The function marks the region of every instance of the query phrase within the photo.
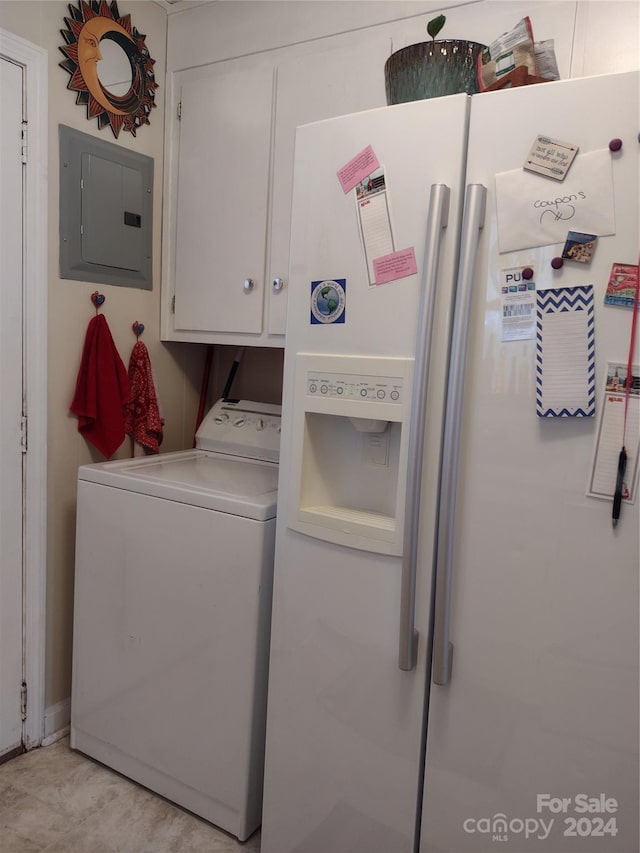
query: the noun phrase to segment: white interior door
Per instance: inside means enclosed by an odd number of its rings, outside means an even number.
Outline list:
[[[0,63],[0,90],[2,94],[2,121],[0,125],[0,265],[2,269],[2,286],[0,290],[0,602],[0,757],[21,745],[22,737],[21,692],[23,669],[22,627],[23,623],[22,470],[21,427],[23,386],[22,357],[23,322],[22,300],[23,288],[22,234],[23,218],[23,188],[21,147],[23,71],[21,66],[2,59]]]

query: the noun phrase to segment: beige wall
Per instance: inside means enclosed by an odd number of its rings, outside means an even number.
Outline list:
[[[209,402],[213,403],[221,396],[234,361],[239,356],[239,365],[230,392],[230,397],[280,404],[282,395],[282,378],[284,350],[278,348],[250,347],[239,348],[230,346],[215,346],[209,388]]]
[[[168,68],[194,67],[205,63],[311,41],[325,37],[399,20],[417,18],[418,40],[425,38],[425,22],[420,21],[419,16],[446,9],[448,19],[457,14],[464,18],[465,8],[453,11],[456,6],[465,7],[481,0],[339,0],[304,0],[298,3],[287,0],[217,0],[181,11],[179,6],[171,8],[176,11],[169,15],[170,38]],[[452,32],[450,20],[447,29],[447,38],[473,37]]]
[[[144,33],[160,85],[148,125],[140,129],[136,137],[122,131],[117,141],[108,127],[99,132],[96,119],[86,120],[86,108],[75,104],[75,94],[66,88],[70,75],[57,64],[65,58],[57,48],[64,43],[61,34],[69,4],[55,0],[0,2],[0,27],[48,50],[49,75],[48,328],[48,512],[45,701],[47,708],[68,698],[70,693],[73,596],[76,478],[78,465],[103,459],[77,432],[77,419],[69,413],[86,327],[94,312],[89,296],[96,288],[107,296],[103,310],[125,366],[135,339],[130,325],[136,320],[145,324],[144,340],[150,352],[159,397],[166,423],[162,450],[171,451],[191,446],[203,363],[203,347],[192,344],[164,344],[159,341],[160,251],[163,169],[164,84],[167,18],[164,9],[149,0],[120,3],[120,14],[131,13],[133,26]],[[149,291],[59,279],[58,255],[59,202],[58,157],[58,127],[60,123],[154,158],[153,291]],[[116,455],[125,457],[129,452],[128,439]]]

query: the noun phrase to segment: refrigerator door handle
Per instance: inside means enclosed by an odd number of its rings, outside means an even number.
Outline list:
[[[450,188],[443,184],[433,184],[431,188],[427,224],[417,330],[411,416],[409,428],[407,474],[402,557],[401,598],[399,648],[399,668],[404,671],[410,671],[415,668],[417,657],[418,634],[415,629],[415,600],[421,477],[423,452],[429,357],[430,352],[441,235],[448,222]]]
[[[486,188],[480,184],[467,185],[461,235],[461,242],[451,343],[440,486],[440,508],[438,521],[432,678],[435,684],[446,685],[451,679],[453,645],[449,640],[455,512],[458,457],[470,309],[476,258],[480,237],[480,232],[484,225],[486,201]]]

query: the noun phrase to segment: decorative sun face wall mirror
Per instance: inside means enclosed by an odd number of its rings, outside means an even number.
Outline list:
[[[138,128],[149,123],[149,113],[155,106],[155,91],[158,87],[153,72],[154,63],[145,44],[146,36],[131,25],[131,15],[120,16],[116,1],[109,3],[105,0],[79,0],[77,8],[69,4],[70,17],[64,19],[68,29],[60,31],[67,44],[59,48],[66,58],[59,65],[71,74],[67,88],[78,93],[76,103],[87,106],[87,119],[97,117],[99,129],[110,125],[116,139],[123,128],[135,136]]]

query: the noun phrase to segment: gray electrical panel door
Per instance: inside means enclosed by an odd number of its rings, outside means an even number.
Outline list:
[[[148,289],[152,289],[152,256],[153,159],[60,125],[60,275],[65,278]]]
[[[82,156],[81,171],[81,187],[82,223],[81,234],[82,260],[88,263],[139,271],[142,265],[143,253],[142,202],[143,196],[142,175],[139,171],[85,152]]]

